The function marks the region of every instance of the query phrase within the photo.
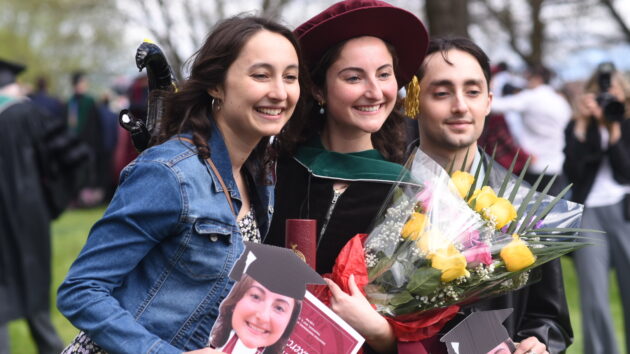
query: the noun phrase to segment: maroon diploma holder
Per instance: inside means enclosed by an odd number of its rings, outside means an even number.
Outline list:
[[[291,249],[313,269],[316,270],[316,261],[317,239],[316,241],[317,220],[313,219],[287,219],[285,226],[285,243],[286,247]]]

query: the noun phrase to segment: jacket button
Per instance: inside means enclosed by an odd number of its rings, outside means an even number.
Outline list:
[[[214,234],[213,234],[209,236],[210,241],[215,242],[218,240],[218,236]]]

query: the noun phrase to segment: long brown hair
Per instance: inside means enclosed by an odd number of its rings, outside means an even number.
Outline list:
[[[190,132],[201,159],[209,157],[211,153],[207,143],[211,130],[213,122],[209,117],[212,110],[211,98],[208,94],[207,89],[218,87],[224,83],[228,69],[237,58],[248,40],[259,31],[265,30],[282,35],[292,44],[296,51],[300,64],[299,81],[302,91],[306,74],[302,67],[299,44],[291,31],[286,27],[266,18],[251,16],[235,16],[222,21],[209,34],[201,48],[189,59],[190,75],[177,92],[169,96],[166,102],[164,116],[156,142],[161,143],[169,139],[173,136],[185,132]],[[251,156],[266,165],[273,157],[268,149],[269,137],[265,137],[258,143]],[[303,102],[300,98],[291,120],[301,118],[300,110]]]
[[[234,286],[228,295],[221,304],[219,311],[219,315],[212,330],[210,337],[210,343],[213,347],[218,348],[223,346],[227,343],[232,327],[232,316],[236,305],[251,287],[255,279],[244,273],[240,280]],[[281,337],[273,344],[265,348],[263,353],[268,354],[281,354],[297,323],[297,320],[301,311],[302,301],[295,299],[293,310],[289,321]]]
[[[305,107],[304,111],[305,119],[287,124],[286,128],[278,137],[278,144],[281,154],[293,154],[298,145],[321,133],[325,123],[325,116],[319,113],[320,108],[312,94],[305,94]],[[379,131],[371,135],[372,145],[389,161],[400,163],[403,162],[406,136],[404,118],[401,112],[402,104],[399,98],[394,108]],[[315,65],[309,68],[310,80],[309,85],[326,93],[326,72],[339,57],[344,46],[351,38],[329,48]],[[394,72],[398,72],[398,59],[394,46],[384,41],[387,48],[393,59]]]

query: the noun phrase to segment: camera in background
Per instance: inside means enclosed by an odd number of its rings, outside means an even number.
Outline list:
[[[612,76],[616,69],[612,62],[604,62],[599,65],[597,71],[597,79],[599,90],[596,100],[599,106],[602,108],[605,119],[611,122],[620,122],[624,119],[625,113],[625,105],[621,102],[613,95],[608,92],[612,83]]]

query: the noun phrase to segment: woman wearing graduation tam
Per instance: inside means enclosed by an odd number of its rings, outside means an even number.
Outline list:
[[[259,348],[264,348],[263,353],[281,353],[297,322],[306,290],[306,284],[325,284],[322,278],[304,262],[288,249],[246,242],[244,252],[230,273],[230,277],[237,282],[219,308],[219,316],[210,335],[210,344],[226,353],[255,353]]]
[[[401,112],[402,103],[398,96],[399,89],[410,82],[423,60],[427,47],[428,35],[421,21],[413,14],[384,2],[375,0],[352,0],[336,3],[294,30],[300,42],[303,56],[309,70],[313,86],[310,95],[306,92],[307,114],[306,125],[289,124],[277,140],[282,152],[278,163],[275,212],[266,243],[285,246],[285,219],[317,219],[317,236],[316,267],[319,274],[330,273],[336,258],[342,248],[355,234],[366,232],[395,181],[399,178],[405,145],[404,117]],[[355,285],[350,294],[335,290],[331,299],[332,308],[364,337],[369,345],[377,351],[387,351],[394,346],[393,333],[385,319],[377,314]]]

